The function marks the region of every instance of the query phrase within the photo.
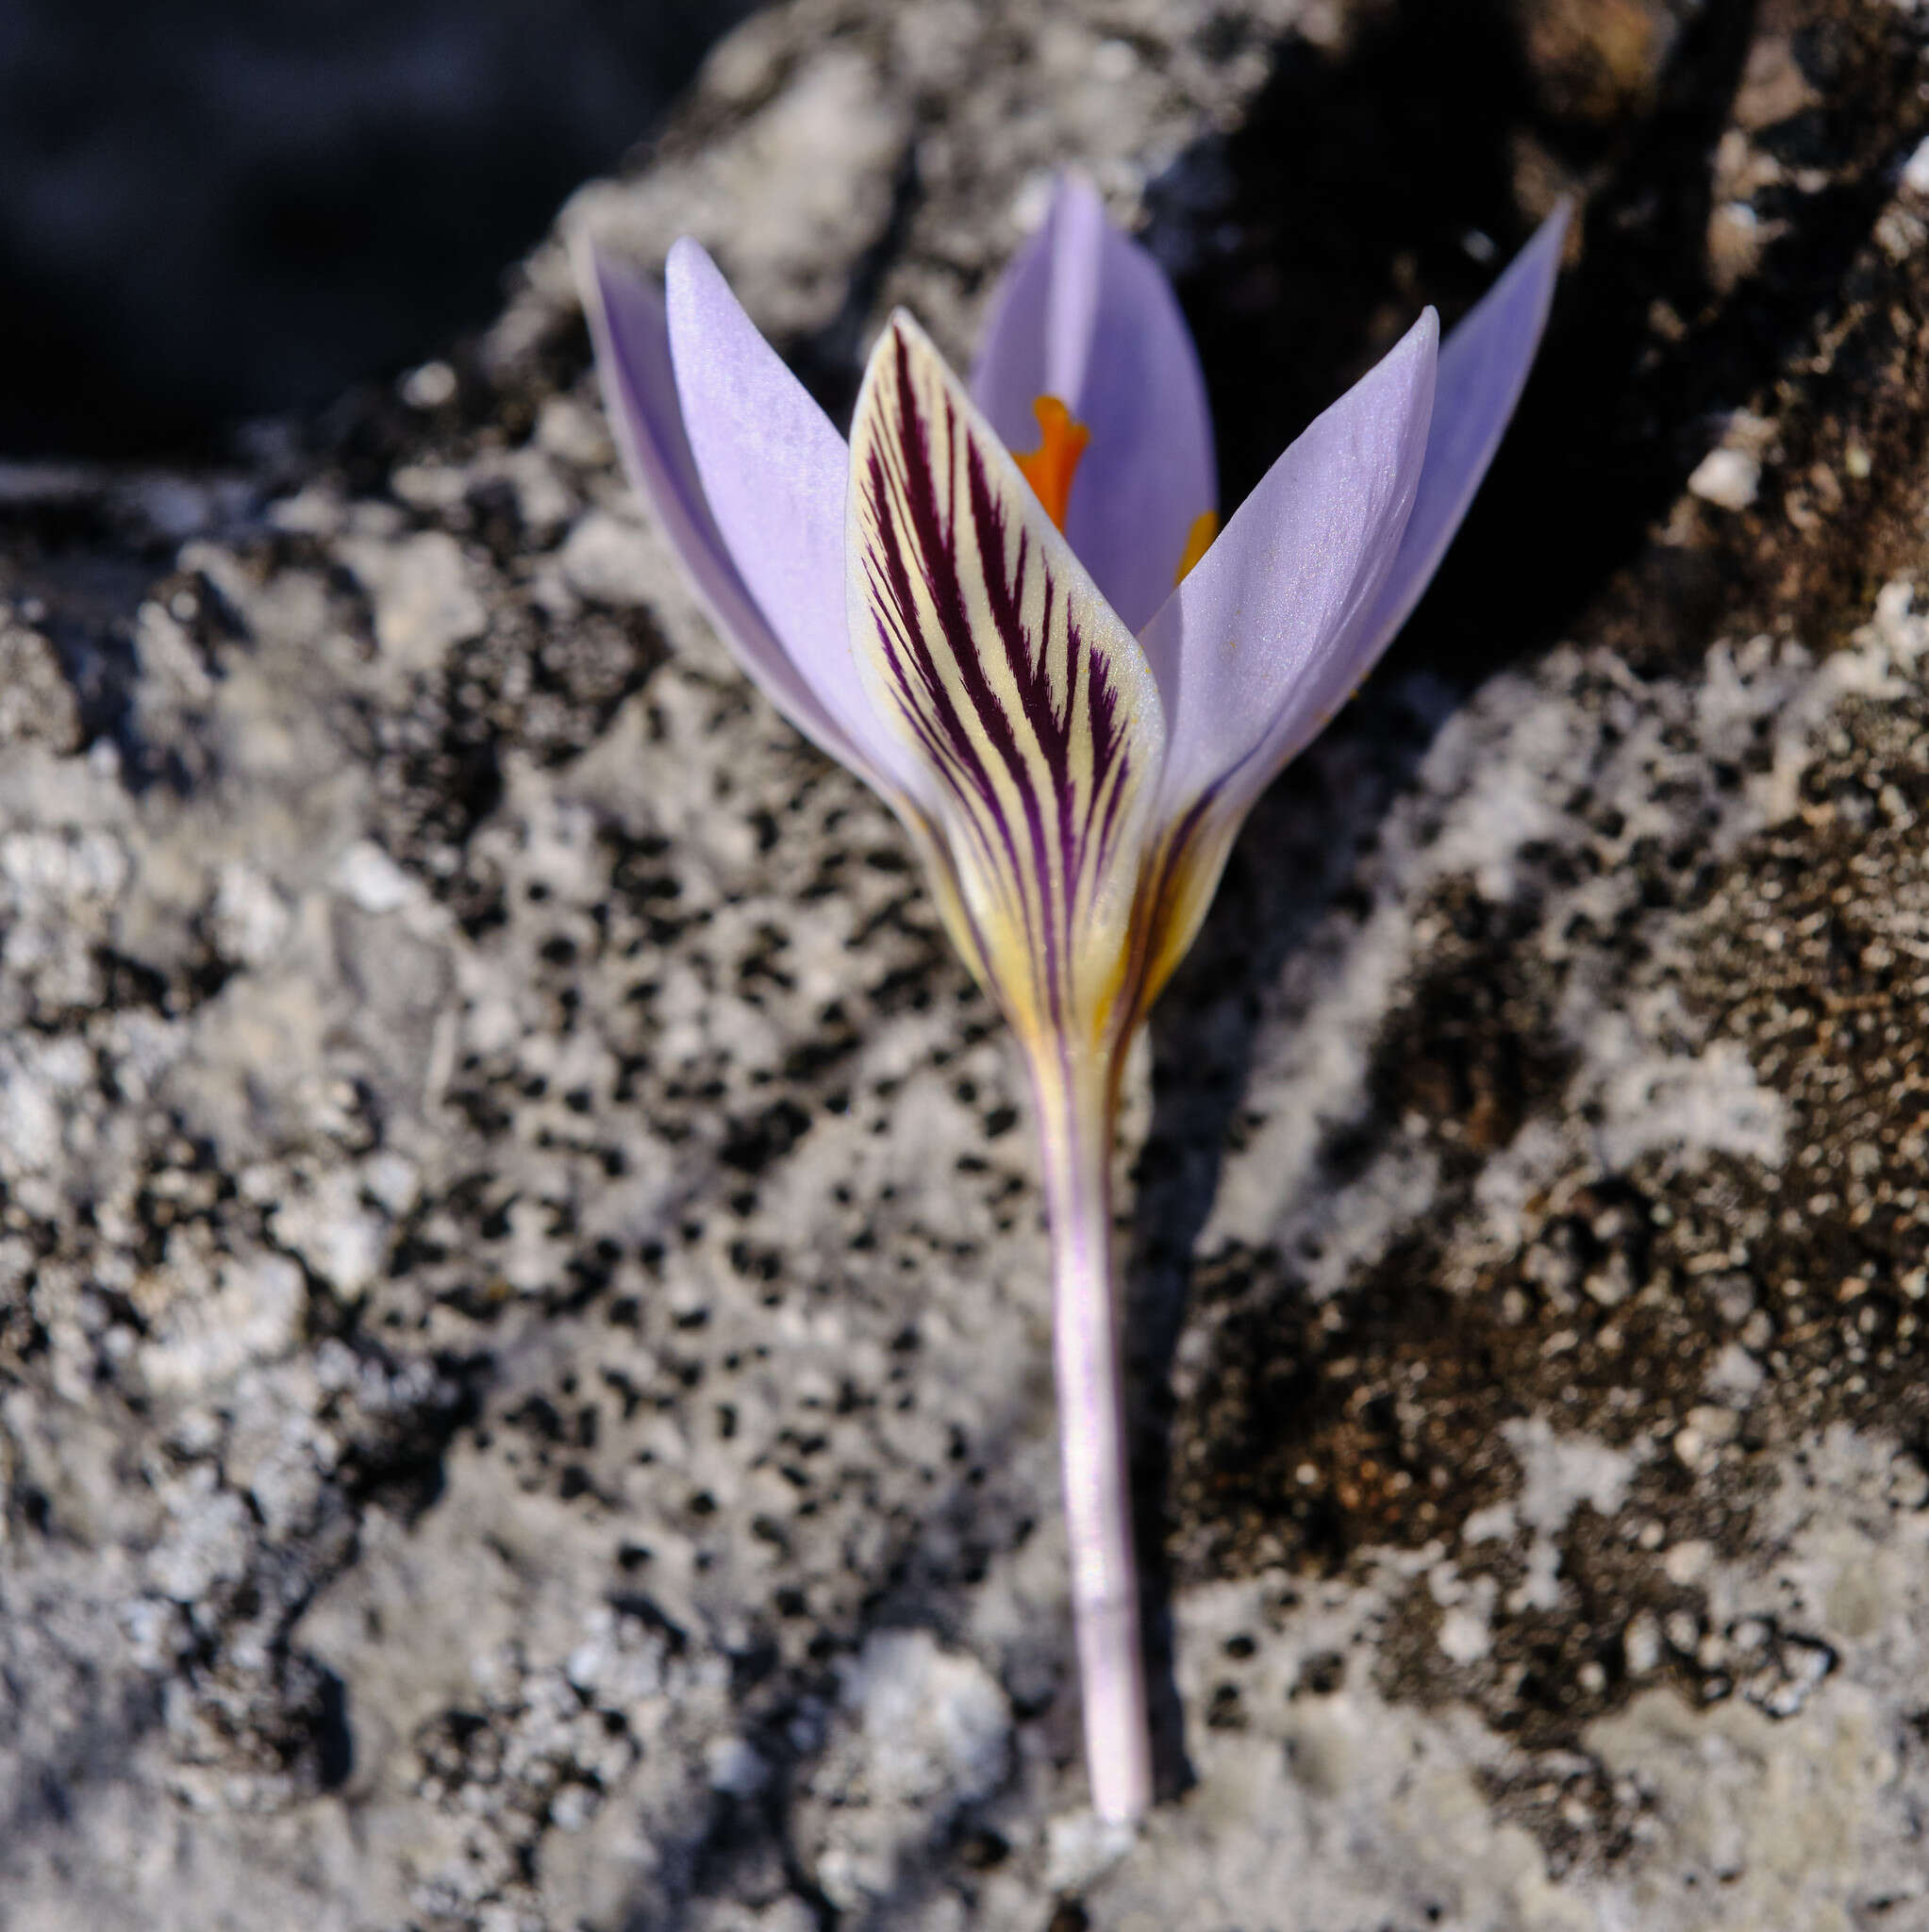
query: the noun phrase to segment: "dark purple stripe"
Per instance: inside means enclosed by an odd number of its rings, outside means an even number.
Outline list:
[[[908,559],[890,501],[890,484],[895,483],[941,631],[986,731],[1009,762],[1010,727],[983,677],[968,619],[956,561],[955,529],[940,507],[928,428],[917,408],[905,341],[896,339],[897,438],[872,451],[866,469],[868,502],[883,548],[889,607],[898,625],[904,653],[893,652],[886,636],[888,664],[923,741],[957,791],[979,800],[1016,878],[1023,876],[1023,862],[978,747],[955,707],[940,670],[918,622]],[[1041,958],[1040,938],[1021,890],[1019,911],[1033,959]],[[888,475],[883,459],[886,449],[895,460]],[[1039,990],[1050,997],[1050,979]]]
[[[1054,796],[1041,797],[1036,767],[989,677],[973,625],[957,552],[959,508],[950,464],[940,485],[932,457],[932,434],[914,389],[906,340],[899,334],[893,343],[896,385],[894,435],[874,440],[864,467],[865,505],[877,540],[864,561],[876,628],[887,669],[918,741],[949,785],[984,812],[967,811],[972,836],[993,873],[1001,853],[1018,887],[1020,913],[1049,1019],[1063,1028],[1072,921],[1089,858],[1101,872],[1113,853],[1130,774],[1128,738],[1110,668],[1089,651],[1069,608],[1065,608],[1066,690],[1062,705],[1053,697],[1050,643],[1062,589],[1044,572],[1042,626],[1035,640],[1023,615],[1029,573],[1045,568],[1028,531],[1020,529],[1013,565],[1005,565],[1007,516],[988,477],[984,452],[944,398],[950,447],[962,450],[967,515],[981,558],[991,625]],[[913,570],[931,602],[938,633],[995,760],[990,766],[948,690],[935,642],[918,622]],[[991,774],[1001,764],[1019,792],[1039,903],[1037,921],[1023,884],[1027,872]],[[1081,659],[1091,752],[1090,794],[1079,814],[1073,761],[1081,699]],[[1058,867],[1045,829],[1054,821]]]
[[[1187,852],[1217,796],[1232,774],[1227,772],[1206,788],[1170,828],[1158,851],[1156,882],[1152,897],[1153,916],[1146,925],[1155,951],[1163,944],[1164,932],[1172,913],[1178,875]],[[1139,971],[1149,970],[1150,959]]]
[[[982,454],[973,439],[965,438],[968,501],[996,630],[1025,716],[1045,757],[1062,832],[1069,810],[1068,721],[1059,721],[1051,703],[1048,658],[1052,585],[1047,575],[1045,622],[1035,651],[1023,619],[1023,588],[1032,555],[1029,534],[1021,529],[1013,582],[1004,578],[1005,518],[985,474]],[[1060,929],[1069,926],[1069,901],[1075,882],[1067,864],[1063,908],[1044,831],[1045,802],[1039,797],[1032,767],[973,651],[973,702],[998,718],[994,741],[1023,800],[1041,903],[1044,982],[1054,1024],[1064,1025]],[[948,425],[956,441],[957,426],[947,401]],[[1061,861],[1070,856],[1061,837]]]

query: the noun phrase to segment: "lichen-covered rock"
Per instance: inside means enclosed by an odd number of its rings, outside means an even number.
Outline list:
[[[949,954],[890,814],[783,725],[734,673],[615,469],[559,236],[534,253],[489,334],[217,477],[10,475],[0,649],[0,1921],[42,1928],[1835,1928],[1920,1918],[1929,1392],[1922,1372],[1929,658],[1922,542],[1929,256],[1921,22],[1889,0],[1532,0],[1512,8],[1096,0],[1053,8],[790,0],[732,35],[646,163],[563,213],[649,270],[690,229],[833,409],[889,303],[908,301],[958,357],[1054,167],[1080,163],[1172,270],[1206,356],[1230,495],[1428,299],[1453,318],[1559,192],[1585,206],[1540,374],[1440,583],[1372,687],[1262,804],[1132,1074],[1122,1201],[1166,1800],[1136,1841],[1084,1814],[1051,1407],[1044,1242],[1018,1074],[994,1016]]]

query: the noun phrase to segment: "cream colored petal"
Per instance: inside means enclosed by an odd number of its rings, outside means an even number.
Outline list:
[[[894,315],[871,359],[853,425],[849,538],[851,636],[868,689],[936,775],[935,827],[949,854],[971,959],[1027,1042],[1052,1039],[1110,1050],[1130,1002],[1120,997],[1135,975],[1133,910],[1166,736],[1160,699],[1142,652],[1044,513],[1006,449],[916,324]]]

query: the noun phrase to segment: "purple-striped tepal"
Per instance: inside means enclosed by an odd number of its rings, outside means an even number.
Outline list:
[[[1488,465],[1525,379],[1551,302],[1567,214],[1557,210],[1443,345],[1430,308],[1379,364],[1289,446],[1219,533],[1211,429],[1198,360],[1172,292],[1148,254],[1108,225],[1092,188],[1071,178],[1006,276],[968,389],[902,310],[890,317],[871,356],[847,443],[751,324],[702,247],[686,238],[670,252],[664,296],[591,250],[581,274],[606,393],[629,472],[744,670],[796,727],[870,783],[896,812],[924,861],[947,927],[973,972],[1008,1015],[1027,1063],[1039,1127],[1055,1269],[1055,1350],[1088,1761],[1094,1807],[1107,1820],[1134,1819],[1150,1804],[1151,1774],[1128,1501],[1107,1177],[1120,1076],[1129,1041],[1197,932],[1239,824],[1257,795],[1355,690],[1421,596]]]

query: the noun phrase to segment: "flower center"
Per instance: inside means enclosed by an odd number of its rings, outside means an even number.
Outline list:
[[[1062,532],[1071,490],[1077,467],[1090,439],[1090,427],[1073,419],[1065,402],[1055,396],[1043,393],[1036,398],[1032,407],[1041,433],[1040,446],[1031,453],[1013,453],[1018,465],[1053,522]]]
[[[1040,446],[1028,453],[1013,452],[1015,461],[1056,526],[1063,531],[1072,486],[1091,436],[1089,426],[1073,417],[1067,405],[1056,395],[1042,393],[1034,399],[1033,411],[1040,428]],[[1192,521],[1173,580],[1175,586],[1201,561],[1219,533],[1220,520],[1216,510],[1206,510]]]

